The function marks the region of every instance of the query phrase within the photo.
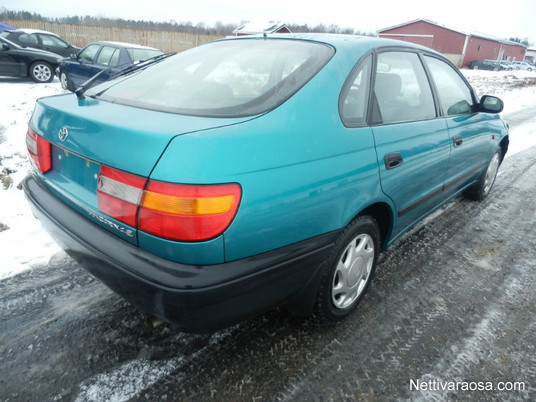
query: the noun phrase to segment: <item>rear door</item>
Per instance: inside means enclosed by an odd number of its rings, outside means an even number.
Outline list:
[[[374,82],[372,120],[382,189],[393,201],[397,209],[396,213],[398,218],[394,228],[395,235],[429,212],[441,200],[444,180],[450,152],[450,142],[446,122],[438,117],[431,88],[422,63],[419,54],[409,51],[387,51],[378,54]]]
[[[95,59],[94,68],[97,74],[104,70],[99,77],[99,82],[104,81],[108,79],[117,73],[116,67],[119,66],[121,49],[115,47],[109,46],[103,46],[98,55]]]
[[[487,115],[477,112],[477,104],[467,83],[453,67],[444,61],[432,56],[425,56],[424,58],[435,85],[441,107],[441,112],[449,129],[451,152],[450,162],[446,173],[445,190],[449,193],[454,193],[480,174],[489,161],[493,149],[489,147],[491,143],[491,134]]]

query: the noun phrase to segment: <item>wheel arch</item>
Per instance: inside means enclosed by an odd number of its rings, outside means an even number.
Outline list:
[[[27,64],[28,68],[28,71],[30,71],[31,67],[36,64],[41,63],[43,63],[51,67],[53,73],[55,74],[54,67],[53,63],[50,62],[44,59],[34,59],[29,63]]]
[[[35,65],[41,63],[45,64],[50,67],[52,80],[56,75],[55,70],[55,65],[52,63],[44,59],[36,59],[31,61],[31,62],[27,64],[26,76],[31,78],[32,76],[32,70]]]
[[[499,145],[501,148],[502,153],[501,156],[501,163],[503,161],[508,150],[509,144],[509,135],[506,135],[501,141]]]
[[[365,208],[355,216],[352,220],[360,216],[369,216],[373,218],[378,225],[380,232],[381,243],[380,248],[383,252],[387,246],[389,237],[392,230],[394,217],[393,212],[391,208],[387,203],[383,202],[377,202]]]
[[[393,225],[393,211],[390,205],[386,202],[378,201],[362,209],[349,220],[348,225],[357,218],[361,216],[369,216],[375,220],[379,228],[380,234],[380,252],[384,250],[389,243],[388,241],[390,237]],[[293,314],[301,316],[307,316],[313,313],[321,277],[322,267],[326,262],[322,262],[303,290],[300,292],[287,303],[287,307]]]

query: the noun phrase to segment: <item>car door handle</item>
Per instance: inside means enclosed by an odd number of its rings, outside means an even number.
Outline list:
[[[462,137],[458,135],[453,138],[454,147],[458,147],[462,145],[463,141]]]
[[[385,155],[384,157],[384,161],[386,169],[389,170],[399,167],[403,162],[403,159],[401,154],[397,152],[393,152],[395,153],[390,153]]]

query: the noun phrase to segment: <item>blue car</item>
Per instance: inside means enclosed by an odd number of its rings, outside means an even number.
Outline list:
[[[173,323],[184,330],[199,332],[224,327],[284,304],[295,314],[312,315],[327,323],[343,319],[355,309],[369,287],[380,252],[425,215],[461,192],[480,201],[489,195],[509,143],[507,127],[499,115],[504,102],[490,95],[479,99],[459,71],[444,57],[428,48],[384,39],[322,34],[280,35],[228,38],[147,64],[84,91],[38,100],[28,128],[27,144],[34,171],[24,180],[23,187],[36,216],[72,257],[116,292],[155,318]]]
[[[63,89],[73,91],[85,82],[99,73],[96,83],[103,82],[136,63],[145,60],[162,55],[162,51],[152,48],[139,45],[119,42],[100,41],[89,44],[79,52],[61,60],[57,69],[57,73]]]

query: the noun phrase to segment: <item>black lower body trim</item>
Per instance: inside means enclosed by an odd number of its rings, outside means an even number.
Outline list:
[[[188,331],[199,332],[221,328],[253,316],[285,303],[300,294],[316,275],[322,261],[326,258],[339,232],[333,232],[262,254],[235,261],[209,266],[194,266],[169,261],[148,253],[128,243],[93,223],[58,199],[35,176],[31,175],[23,181],[23,187],[34,213],[46,229],[73,259],[98,278],[114,291],[144,311]]]
[[[448,191],[452,188],[457,186],[466,181],[471,177],[475,175],[483,169],[486,165],[486,163],[483,163],[467,172],[461,176],[453,180],[446,184],[441,188],[435,190],[418,200],[413,203],[402,209],[398,213],[398,218],[408,213],[417,208],[428,201],[436,197],[442,193],[447,193],[445,198],[449,197]]]

